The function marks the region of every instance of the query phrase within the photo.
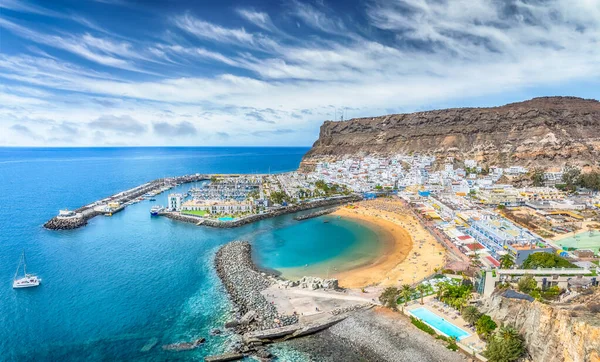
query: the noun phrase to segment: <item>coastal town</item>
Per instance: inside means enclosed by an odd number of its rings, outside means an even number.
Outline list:
[[[306,276],[297,281],[259,273],[250,258],[250,245],[245,243],[228,244],[217,256],[217,270],[236,307],[236,318],[227,325],[243,337],[232,353],[210,359],[215,361],[247,355],[271,355],[264,346],[282,339],[301,337],[360,318],[373,307],[401,308],[416,327],[445,341],[449,349],[457,350],[483,361],[487,360],[496,328],[491,316],[499,310],[489,307],[503,290],[502,298],[549,303],[576,303],[598,287],[600,235],[600,199],[597,186],[585,187],[581,171],[567,168],[542,172],[519,166],[486,167],[473,160],[439,159],[412,154],[389,157],[366,156],[317,162],[312,168],[278,174],[192,175],[156,180],[72,211],[64,210],[46,224],[46,228],[69,228],[83,226],[90,217],[102,215],[110,216],[135,203],[149,200],[151,217],[163,217],[204,227],[231,228],[290,213],[304,212],[294,217],[298,222],[319,216],[326,222],[332,218],[343,218],[377,227],[385,241],[385,253],[376,260],[348,270],[336,270],[328,280],[318,269],[305,268]],[[170,345],[169,349],[197,348],[201,343],[184,342]],[[166,195],[166,205],[154,204],[158,195]],[[479,320],[484,317],[491,321],[484,332]],[[244,272],[232,274],[242,264]],[[549,351],[536,351],[547,358]],[[526,338],[542,338],[534,334]],[[377,313],[368,318],[379,318]]]

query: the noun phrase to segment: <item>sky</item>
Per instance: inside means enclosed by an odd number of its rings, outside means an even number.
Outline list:
[[[309,146],[317,139],[322,121],[455,107],[494,106],[541,96],[566,95],[599,99],[600,93],[600,0],[424,0],[262,1],[54,0],[50,1],[0,0],[0,146]]]

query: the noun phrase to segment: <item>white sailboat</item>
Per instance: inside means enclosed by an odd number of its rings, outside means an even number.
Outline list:
[[[13,282],[13,288],[17,289],[18,288],[38,287],[42,280],[35,275],[31,274],[27,274],[26,267],[25,253],[23,252],[20,259],[19,264],[16,271]],[[18,278],[19,271],[21,267],[21,263],[23,266],[23,270],[24,276]]]

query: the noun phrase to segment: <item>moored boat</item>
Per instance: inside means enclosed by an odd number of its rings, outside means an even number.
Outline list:
[[[25,256],[24,252],[23,252],[19,261],[19,264],[16,271],[13,282],[13,289],[24,288],[35,287],[39,286],[41,282],[41,278],[39,278],[33,274],[28,274],[26,270],[26,263]],[[23,271],[24,275],[20,278],[18,277],[19,271],[21,267],[21,263],[23,266]]]
[[[163,212],[163,207],[158,205],[154,205],[150,210],[150,214],[153,216],[157,216],[162,210]]]

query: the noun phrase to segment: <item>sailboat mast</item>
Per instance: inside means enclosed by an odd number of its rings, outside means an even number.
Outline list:
[[[23,261],[23,265],[24,273],[25,277],[27,275],[26,270],[26,262],[24,250],[22,255]]]
[[[22,254],[19,260],[19,262],[15,273],[14,280],[16,280],[18,275],[18,274],[21,264],[23,258],[23,254]]]

